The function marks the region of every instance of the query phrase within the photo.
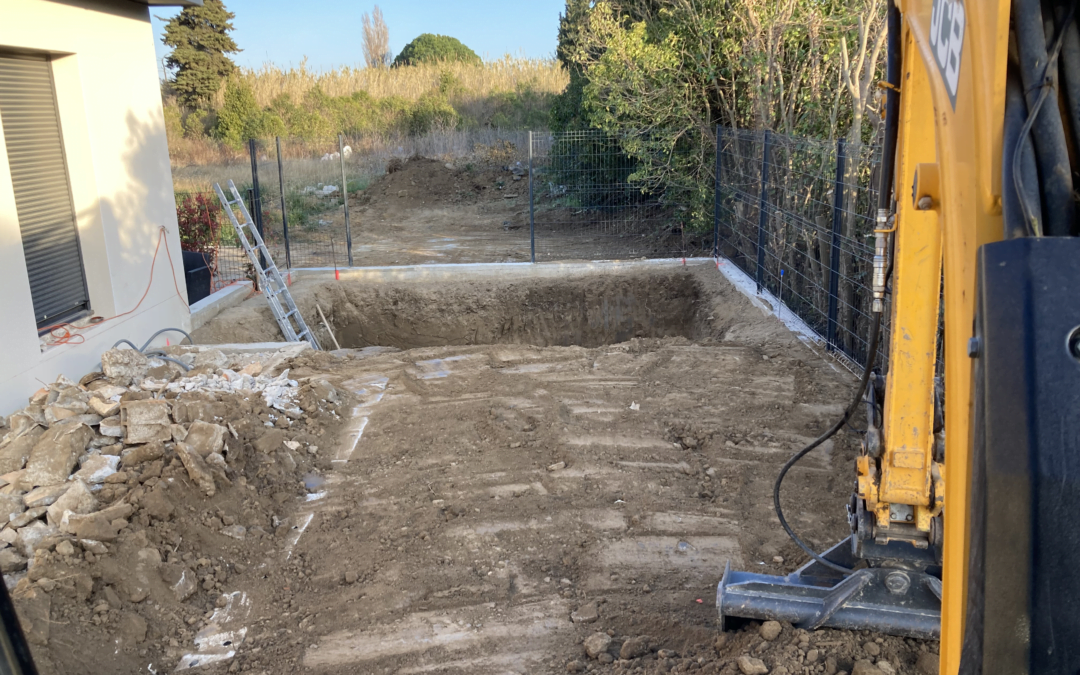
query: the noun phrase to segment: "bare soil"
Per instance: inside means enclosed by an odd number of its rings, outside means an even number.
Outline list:
[[[759,658],[772,675],[930,672],[937,644],[864,633],[784,628],[777,639],[765,639],[754,621],[721,635],[713,597],[725,564],[779,575],[792,571],[805,560],[777,523],[771,499],[773,477],[790,453],[830,425],[846,403],[854,382],[754,307],[706,265],[663,272],[505,283],[399,284],[298,283],[293,293],[308,318],[320,303],[345,350],[304,354],[290,363],[294,377],[326,379],[351,397],[336,447],[322,457],[318,499],[290,502],[288,528],[243,554],[245,572],[230,575],[226,586],[250,603],[221,628],[247,631],[234,658],[205,672],[297,673],[447,673],[670,672],[737,673],[739,657]],[[858,438],[845,430],[789,473],[784,501],[791,524],[820,550],[847,535],[844,506],[851,491]],[[281,339],[262,298],[253,298],[196,332],[197,342]],[[594,658],[587,655],[583,642],[600,631],[611,639]],[[135,672],[110,659],[93,672]]]

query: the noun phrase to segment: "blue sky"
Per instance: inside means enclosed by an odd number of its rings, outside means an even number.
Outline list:
[[[311,4],[290,0],[225,0],[227,8],[236,14],[233,36],[242,52],[233,56],[235,63],[245,67],[257,67],[268,61],[281,66],[297,65],[307,55],[309,69],[325,70],[344,65],[362,64],[360,28],[362,13],[371,11],[376,3],[365,0],[322,0]],[[497,58],[505,54],[532,57],[553,57],[555,52],[559,14],[565,7],[565,0],[385,0],[380,3],[389,31],[391,49],[395,55],[411,40],[421,33],[436,33],[456,37],[484,58]],[[159,67],[168,50],[160,41],[165,23],[154,19]],[[179,11],[172,8],[151,8],[151,15],[169,18]]]

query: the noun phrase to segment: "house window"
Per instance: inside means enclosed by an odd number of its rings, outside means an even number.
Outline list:
[[[29,276],[33,305],[39,329],[69,319],[89,310],[89,302],[63,145],[50,63],[47,58],[6,55],[0,54],[0,115],[24,253]]]

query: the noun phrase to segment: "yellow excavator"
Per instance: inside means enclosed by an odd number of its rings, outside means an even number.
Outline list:
[[[869,353],[876,355],[885,307],[891,306],[887,374],[867,366],[854,401],[836,425],[789,460],[777,479],[773,499],[782,525],[811,561],[785,578],[726,570],[716,593],[720,618],[782,619],[800,626],[862,629],[939,640],[942,675],[1080,673],[1080,446],[1080,40],[1080,9],[1074,0],[893,0],[888,10],[884,148],[876,218],[873,293],[874,322]],[[856,464],[854,488],[848,508],[851,537],[820,554],[807,546],[786,522],[780,504],[781,483],[789,468],[845,425],[861,405],[866,407],[868,425]],[[944,344],[938,343],[943,302]]]

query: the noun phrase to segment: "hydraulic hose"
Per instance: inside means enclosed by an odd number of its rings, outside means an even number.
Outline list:
[[[154,333],[141,348],[137,347],[134,343],[127,339],[120,339],[112,346],[113,350],[122,344],[127,344],[133,349],[142,353],[147,356],[152,356],[159,359],[173,363],[181,367],[185,372],[191,370],[191,367],[177,359],[171,357],[161,350],[145,351],[156,337],[166,332],[174,332],[182,334],[189,342],[190,344],[194,344],[192,337],[184,330],[177,328],[164,328]]]
[[[1064,35],[1059,60],[1059,69],[1061,85],[1065,95],[1065,108],[1070,129],[1074,152],[1080,153],[1080,27],[1077,22],[1068,20],[1069,11],[1064,3],[1059,3],[1056,9],[1056,18],[1059,31],[1064,31]],[[1077,175],[1074,171],[1074,182]]]
[[[1023,201],[1017,191],[1015,172],[1032,177],[1037,175],[1035,152],[1030,135],[1023,135],[1022,131],[1029,114],[1024,97],[1022,85],[1014,69],[1010,67],[1006,83],[1005,115],[1003,133],[1002,192],[1002,208],[1005,239],[1036,235],[1035,223],[1042,223],[1042,212],[1037,183],[1031,180],[1021,183],[1025,190]],[[1025,215],[1023,205],[1024,201],[1031,212],[1030,220]]]
[[[895,4],[889,3],[887,20],[888,40],[886,59],[886,110],[885,133],[877,206],[879,211],[891,210],[899,120],[900,84],[902,65],[901,38],[901,15]],[[781,525],[792,541],[816,562],[843,574],[851,574],[853,570],[828,560],[816,552],[796,534],[785,518],[781,504],[780,495],[783,481],[790,469],[804,457],[834,435],[847,424],[861,404],[872,373],[879,345],[881,332],[881,313],[874,312],[865,367],[854,397],[841,418],[828,430],[793,455],[780,470],[775,482],[773,491],[774,509]],[[893,257],[890,253],[888,266],[885,275],[885,285],[891,276]],[[874,424],[871,418],[867,425]]]
[[[1064,128],[1056,95],[1049,104],[1043,105],[1055,89],[1056,60],[1065,32],[1060,30],[1052,50],[1048,53],[1041,0],[1013,0],[1012,16],[1018,52],[1021,78],[1029,112],[1025,129],[1032,131],[1042,193],[1042,211],[1046,220],[1036,231],[1036,235],[1067,236],[1072,232],[1074,225],[1073,181]],[[1027,222],[1031,222],[1032,209],[1026,204],[1023,178],[1017,168],[1018,153],[1014,158],[1013,171],[1021,206],[1024,210]],[[1075,10],[1074,4],[1065,23],[1070,22]]]

